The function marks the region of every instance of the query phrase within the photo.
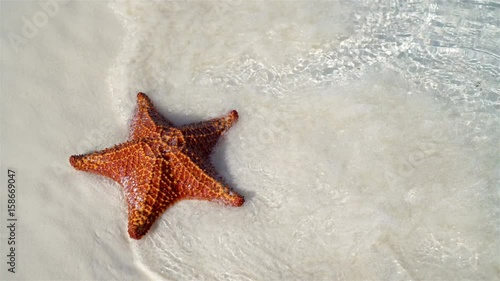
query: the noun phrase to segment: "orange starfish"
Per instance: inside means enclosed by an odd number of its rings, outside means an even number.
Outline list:
[[[197,199],[222,202],[227,205],[240,206],[244,203],[244,198],[230,189],[215,172],[209,161],[209,156],[218,140],[238,119],[238,113],[234,110],[223,117],[179,127],[174,126],[156,111],[147,95],[139,92],[137,96],[138,109],[132,121],[129,141],[104,150],[84,155],[72,155],[69,160],[72,166],[79,170],[95,173],[111,178],[121,184],[124,188],[128,206],[128,232],[131,238],[139,239],[144,236],[156,220],[169,206],[182,199]]]

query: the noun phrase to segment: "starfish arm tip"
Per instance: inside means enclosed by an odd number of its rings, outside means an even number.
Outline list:
[[[244,204],[245,200],[243,196],[238,196],[233,202],[233,206],[238,207],[242,206]]]
[[[227,196],[224,201],[228,205],[236,207],[239,207],[243,205],[245,201],[244,196],[241,195],[232,190],[225,196]]]
[[[237,111],[236,110],[232,110],[231,112],[230,110],[229,117],[235,121],[237,121],[239,119],[239,115]]]
[[[72,166],[78,169],[79,165],[80,165],[80,161],[82,157],[81,155],[72,155],[71,157],[70,155],[69,162],[71,165]]]
[[[137,97],[137,103],[139,107],[139,109],[144,108],[148,108],[152,106],[151,101],[148,96],[144,93],[142,92],[138,92]]]
[[[129,235],[132,239],[139,240],[148,232],[151,227],[152,223],[151,224],[148,220],[145,224],[137,224],[130,221],[129,222],[128,231]]]
[[[130,230],[128,231],[130,238],[137,240],[140,240],[144,235],[145,234],[140,234],[133,230],[128,229]]]

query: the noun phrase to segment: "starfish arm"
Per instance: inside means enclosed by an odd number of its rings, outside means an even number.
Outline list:
[[[186,146],[195,151],[203,158],[208,157],[215,146],[218,140],[238,119],[238,114],[236,110],[233,110],[221,118],[216,118],[206,121],[179,127],[186,141]]]
[[[129,142],[105,150],[85,155],[75,155],[70,157],[70,162],[76,169],[90,172],[106,176],[120,183],[124,187],[128,208],[128,231],[131,238],[138,239],[145,235],[158,217],[172,204],[176,201],[178,196],[174,184],[175,182],[166,168],[167,164],[163,158],[156,158],[148,144],[144,142]]]
[[[137,140],[150,137],[157,137],[160,135],[159,132],[160,126],[167,127],[173,126],[170,122],[159,113],[157,112],[148,96],[141,92],[137,93],[137,102],[138,108],[136,113],[131,124],[130,140]]]
[[[130,175],[143,173],[152,167],[154,156],[148,145],[142,142],[126,142],[104,150],[88,154],[71,156],[69,160],[71,165],[78,170],[80,170],[102,175],[110,178],[123,185],[128,180]]]
[[[176,181],[179,194],[182,198],[191,199],[196,199],[212,201],[220,201],[226,205],[241,206],[244,202],[244,197],[231,190],[228,186],[215,179],[208,174],[186,155],[182,153],[176,153],[171,156],[172,173]]]
[[[179,200],[179,194],[176,188],[176,182],[173,178],[168,166],[168,162],[158,157],[154,166],[150,179],[132,183],[125,187],[126,198],[127,196],[129,218],[128,223],[128,232],[131,238],[136,239],[141,239],[148,231],[157,219],[166,209]]]

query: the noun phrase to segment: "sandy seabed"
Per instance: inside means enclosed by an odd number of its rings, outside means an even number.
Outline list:
[[[65,1],[45,0],[37,2],[0,1],[1,35],[0,95],[1,123],[1,278],[24,280],[53,279],[260,280],[500,280],[500,167],[499,156],[500,36],[499,7],[478,1],[456,3],[425,1],[414,4],[404,2],[336,1],[307,2],[303,1],[241,2]],[[124,195],[119,185],[102,177],[76,171],[69,166],[68,156],[106,148],[126,140],[138,90],[147,93],[166,118],[179,125],[214,117],[236,108],[241,118],[221,141],[212,158],[215,167],[232,187],[247,198],[243,208],[230,208],[208,202],[184,201],[167,210],[142,241],[130,240],[126,231],[127,216]],[[7,219],[8,169],[16,171],[16,274],[10,273]]]

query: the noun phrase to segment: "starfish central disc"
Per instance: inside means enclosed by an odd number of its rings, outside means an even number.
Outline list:
[[[210,155],[218,140],[238,119],[238,113],[234,110],[222,117],[184,126],[176,127],[160,114],[156,110],[147,95],[143,93],[138,93],[137,98],[138,108],[132,122],[129,140],[123,143],[101,151],[83,155],[74,155],[69,158],[70,164],[78,170],[99,174],[111,178],[122,185],[125,192],[128,208],[128,232],[131,238],[138,239],[142,238],[161,214],[174,203],[184,199],[194,199],[216,201],[233,206],[241,206],[244,202],[244,198],[229,188],[215,171],[210,161]]]

